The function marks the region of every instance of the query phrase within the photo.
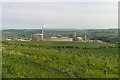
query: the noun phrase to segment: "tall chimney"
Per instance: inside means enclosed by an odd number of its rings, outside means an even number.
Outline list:
[[[84,41],[85,39],[85,43],[87,41],[87,37],[85,33]]]
[[[76,33],[74,35],[76,38]]]
[[[42,29],[42,39],[43,41],[43,36],[44,32],[43,31],[43,26]]]

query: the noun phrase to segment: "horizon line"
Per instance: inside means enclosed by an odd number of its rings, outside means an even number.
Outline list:
[[[120,29],[118,28],[43,28],[46,29],[75,29],[73,30],[80,29],[85,29],[83,30],[88,29]],[[9,29],[21,30],[30,29],[28,30],[33,29],[42,29],[40,28],[7,28],[5,29],[1,28],[1,30],[11,30]]]

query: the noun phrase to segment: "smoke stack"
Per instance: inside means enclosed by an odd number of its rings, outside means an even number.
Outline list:
[[[42,28],[42,41],[44,37],[44,28],[46,28],[46,25],[43,25]]]
[[[76,38],[76,33],[74,35]]]
[[[84,39],[86,43],[87,40],[86,36],[87,38],[86,33]]]
[[[43,26],[42,29],[42,39],[43,41],[43,36],[44,32],[43,31]]]

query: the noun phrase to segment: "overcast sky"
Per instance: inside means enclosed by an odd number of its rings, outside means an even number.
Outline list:
[[[89,0],[84,0],[85,2],[66,2],[68,1],[64,2],[56,2],[56,0],[51,0],[55,2],[28,2],[25,0],[23,0],[27,2],[7,2],[9,0],[3,0],[2,7],[2,25],[4,29],[29,29],[33,28],[34,29],[41,28],[42,25],[47,25],[46,29],[47,28],[71,28],[82,29],[86,29],[109,28],[117,28],[118,26],[118,11],[117,0],[115,1],[117,2],[112,2],[113,1],[114,0],[110,0],[111,2],[107,2],[108,1],[108,0],[106,0],[106,2],[98,2],[97,1],[95,2],[87,2]],[[19,1],[21,0],[17,0],[15,1]],[[96,0],[92,0],[93,1],[95,1]],[[32,1],[34,0],[29,0]],[[75,0],[76,1],[78,0]]]
[[[0,1],[5,2],[116,2],[120,1],[120,0],[0,0]]]

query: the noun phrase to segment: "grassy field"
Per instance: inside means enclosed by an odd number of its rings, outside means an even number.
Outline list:
[[[118,49],[119,47],[115,44],[96,43],[92,43],[72,42],[51,42],[45,41],[47,42],[41,41],[32,41],[28,42],[12,41],[4,41],[2,42],[3,50],[3,72],[2,74],[3,78],[118,78]]]

